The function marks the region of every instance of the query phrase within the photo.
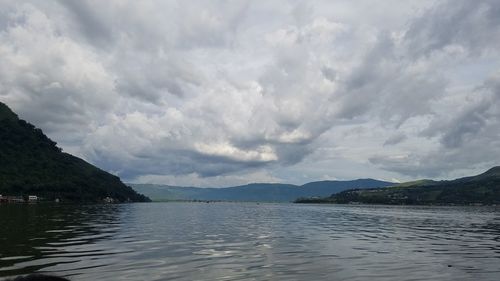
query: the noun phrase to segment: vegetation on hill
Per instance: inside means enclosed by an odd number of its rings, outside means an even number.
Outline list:
[[[297,200],[296,203],[337,203],[341,204],[352,203],[383,204],[393,204],[424,205],[434,204],[441,205],[460,205],[483,204],[487,205],[500,204],[500,167],[494,167],[486,172],[477,176],[467,177],[449,181],[435,181],[425,180],[406,183],[379,189],[354,189],[345,191],[323,198],[309,198]]]
[[[21,196],[36,195],[47,200],[53,200],[57,198],[68,201],[89,202],[96,202],[108,197],[120,202],[131,201],[139,202],[150,200],[145,196],[139,194],[121,182],[119,178],[95,167],[81,159],[63,152],[41,130],[21,119],[4,104],[0,102],[0,194]]]

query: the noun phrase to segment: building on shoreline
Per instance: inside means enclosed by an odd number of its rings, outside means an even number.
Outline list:
[[[24,203],[25,201],[23,197],[21,196],[6,196],[0,195],[0,203]]]

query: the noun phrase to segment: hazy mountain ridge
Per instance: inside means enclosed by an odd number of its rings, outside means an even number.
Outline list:
[[[135,190],[148,196],[154,200],[211,200],[234,201],[276,202],[290,202],[302,197],[324,197],[345,190],[355,188],[365,188],[384,187],[394,185],[394,183],[370,179],[359,179],[348,181],[321,181],[308,183],[301,186],[289,184],[271,183],[256,183],[239,186],[220,188],[178,187],[174,186],[147,184],[130,184]]]
[[[445,181],[438,181],[424,180],[400,184],[390,187],[375,189],[358,189],[348,190],[323,198],[313,198],[297,200],[298,203],[359,203],[382,204],[441,204],[448,205],[453,204],[458,205],[481,204],[500,204],[500,165],[490,169],[482,174]]]
[[[0,102],[0,195],[15,195],[19,196],[36,195],[47,200],[58,198],[64,201],[75,201],[96,202],[106,197],[110,197],[119,202],[128,201],[148,201],[148,198],[137,193],[131,188],[122,183],[118,177],[108,173],[88,163],[81,159],[64,152],[39,129],[25,121],[19,119],[17,115],[4,104]]]

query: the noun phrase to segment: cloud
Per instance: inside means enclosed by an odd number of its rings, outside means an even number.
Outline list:
[[[486,52],[496,52],[496,46],[500,43],[499,38],[500,32],[498,28],[500,24],[500,7],[498,1],[492,0],[487,0],[478,2],[474,2],[463,0],[457,1],[439,1],[433,9],[429,9],[419,18],[413,21],[405,34],[405,38],[408,42],[410,49],[410,54],[417,56],[430,55],[434,52],[438,52],[451,46],[460,46],[472,54],[476,55],[480,55]]]
[[[408,54],[415,61],[425,61],[432,62],[440,67],[454,63],[449,62],[455,60],[456,66],[466,62],[468,66],[477,72],[469,74],[480,78],[469,85],[460,86],[460,90],[452,91],[448,80],[440,95],[433,94],[429,98],[435,99],[429,103],[432,121],[418,133],[418,137],[423,137],[437,140],[436,145],[427,151],[419,153],[408,153],[401,155],[375,155],[370,158],[370,162],[386,169],[415,177],[422,176],[435,177],[459,170],[468,170],[479,171],[493,165],[498,165],[497,159],[500,155],[496,145],[500,128],[498,73],[491,73],[491,68],[478,58],[498,59],[498,52],[495,48],[499,37],[488,35],[498,33],[498,19],[494,16],[500,9],[500,5],[493,1],[484,1],[476,6],[467,1],[450,2],[446,1],[429,10],[411,24],[404,38],[409,49]]]
[[[219,185],[260,179],[302,182],[326,175],[331,178],[364,177],[363,170],[381,178],[440,177],[456,172],[465,173],[493,164],[500,154],[491,144],[497,142],[499,129],[498,42],[500,5],[494,0],[473,4],[469,1],[394,1],[380,6],[368,2],[334,1],[296,2],[283,0],[267,3],[248,1],[129,1],[5,1],[0,12],[0,98],[27,120],[42,128],[65,149],[127,180],[204,185],[203,181]]]
[[[58,29],[47,15],[38,10],[34,6],[21,4],[10,17],[10,25],[0,33],[0,41],[5,42],[0,45],[0,74],[2,78],[2,91],[0,95],[4,101],[15,108],[22,117],[33,121],[49,133],[58,136],[65,133],[68,143],[73,138],[81,140],[84,133],[99,123],[99,119],[110,109],[117,100],[118,96],[114,90],[112,74],[108,72],[98,56],[87,48],[67,38],[58,35]]]
[[[405,134],[399,133],[390,137],[384,142],[384,146],[386,146],[395,145],[400,143],[407,139],[407,137]]]
[[[75,29],[86,38],[88,43],[92,44],[96,44],[101,47],[104,47],[114,41],[114,33],[112,29],[113,27],[110,23],[110,19],[106,15],[106,11],[110,8],[107,3],[100,3],[97,1],[84,1],[70,0],[68,1],[58,1],[69,13],[67,16],[72,19]],[[101,7],[103,4],[107,7]]]

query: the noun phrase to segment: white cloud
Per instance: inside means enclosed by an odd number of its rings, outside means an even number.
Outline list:
[[[495,163],[500,154],[491,144],[497,142],[500,123],[498,104],[498,33],[500,6],[497,1],[486,0],[477,5],[467,1],[394,1],[375,4],[371,1],[326,1],[300,2],[283,0],[266,3],[250,1],[139,1],[4,1],[0,13],[0,98],[27,120],[42,128],[65,149],[121,176],[126,180],[201,185],[276,180],[299,183],[322,178],[344,178],[367,177],[408,179],[419,176],[442,177],[471,173]]]

